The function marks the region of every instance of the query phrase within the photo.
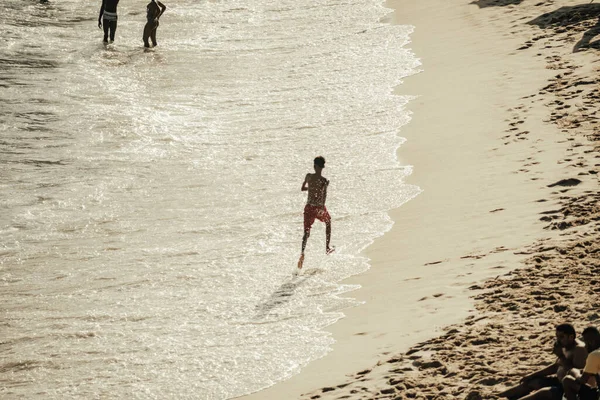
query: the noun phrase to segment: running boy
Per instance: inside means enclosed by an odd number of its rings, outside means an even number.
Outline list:
[[[302,241],[302,250],[300,258],[298,262],[298,268],[302,269],[304,258],[304,252],[307,241],[310,235],[310,231],[315,218],[326,224],[326,253],[329,254],[334,250],[330,247],[331,229],[331,218],[325,206],[325,204],[329,182],[326,178],[321,175],[322,171],[325,166],[325,159],[321,156],[314,158],[314,174],[308,173],[306,176],[301,188],[302,191],[308,191],[307,203],[304,209],[304,235]]]

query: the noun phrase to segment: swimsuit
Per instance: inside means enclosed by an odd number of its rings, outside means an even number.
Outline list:
[[[315,218],[321,221],[326,223],[331,221],[331,218],[325,206],[318,206],[310,204],[306,204],[304,211],[304,230],[306,231],[310,230],[311,227],[314,222]]]
[[[117,21],[117,14],[118,13],[114,12],[103,11],[103,19],[109,21]]]

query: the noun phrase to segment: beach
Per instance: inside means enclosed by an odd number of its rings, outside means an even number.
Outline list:
[[[420,195],[390,213],[395,226],[365,251],[372,268],[344,282],[362,287],[346,295],[365,303],[344,311],[345,317],[327,329],[336,341],[330,353],[306,366],[299,375],[243,399],[317,398],[386,399],[488,399],[517,382],[521,376],[553,361],[550,350],[556,323],[571,322],[579,332],[588,325],[598,325],[600,250],[598,243],[600,213],[597,170],[600,165],[598,111],[600,98],[598,21],[600,5],[569,1],[416,1],[394,0],[386,5],[394,10],[385,21],[415,26],[409,47],[422,62],[422,72],[406,79],[396,89],[396,94],[415,96],[408,105],[413,119],[397,133],[408,140],[397,151],[401,164],[413,166],[413,173],[406,181],[423,189]]]
[[[420,193],[419,186],[403,182],[412,170],[395,156],[404,139],[397,130],[408,122],[407,96],[395,95],[393,89],[420,66],[407,46],[412,27],[381,22],[390,11],[380,1],[362,0],[354,3],[306,0],[168,1],[157,32],[158,46],[147,49],[142,41],[148,0],[121,1],[118,7],[118,27],[113,42],[105,43],[98,2],[7,0],[0,3],[0,23],[5,29],[0,50],[1,117],[0,172],[0,301],[3,305],[0,374],[0,398],[55,399],[125,398],[228,399],[255,392],[297,374],[303,367],[329,353],[335,340],[325,329],[344,317],[344,312],[361,303],[349,294],[357,287],[343,281],[370,268],[363,250],[393,226],[388,214]],[[315,223],[301,274],[297,267],[303,233],[303,211],[308,197],[300,188],[317,155],[327,158],[325,175],[331,182],[327,204],[335,220],[334,255],[324,252],[325,230],[320,222]],[[52,38],[52,46],[40,46],[40,38]]]
[[[78,1],[4,0],[0,5],[0,23],[5,29],[0,48],[1,123],[0,204],[0,300],[3,305],[0,375],[0,398],[88,399],[92,398],[255,399],[492,398],[530,372],[554,360],[550,352],[556,323],[572,323],[578,331],[598,323],[598,172],[599,31],[600,3],[553,0],[403,0],[346,2],[279,0],[208,1],[171,0],[160,24],[158,46],[148,51],[142,41],[147,0],[121,1],[115,42],[105,44],[98,23],[98,4]],[[327,207],[332,217],[334,254],[325,254],[325,227],[314,223],[302,271],[297,271],[307,196],[300,188],[317,155],[326,157]],[[52,38],[52,46],[41,46],[39,38]]]

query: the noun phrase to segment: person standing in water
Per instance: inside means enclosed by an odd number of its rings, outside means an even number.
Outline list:
[[[144,45],[147,49],[150,47],[148,39],[151,39],[153,46],[157,46],[156,35],[156,31],[159,25],[159,19],[166,9],[166,6],[158,0],[152,0],[147,6],[147,22],[144,28],[143,37]]]
[[[103,42],[108,44],[109,34],[110,36],[110,41],[113,42],[115,37],[115,34],[117,26],[117,6],[120,0],[102,0],[98,21],[98,26],[100,29],[104,28],[104,35]]]
[[[330,247],[331,231],[331,218],[325,205],[329,180],[322,176],[322,171],[325,166],[325,159],[321,156],[314,158],[314,174],[308,173],[306,176],[300,191],[308,191],[307,203],[304,209],[304,235],[302,241],[302,249],[300,258],[298,262],[298,268],[301,269],[304,261],[304,253],[307,242],[310,235],[310,231],[315,219],[318,219],[326,224],[326,254],[330,254],[334,249]]]

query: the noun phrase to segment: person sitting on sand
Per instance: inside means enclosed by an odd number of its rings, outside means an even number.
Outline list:
[[[150,47],[148,39],[151,39],[153,46],[157,46],[156,33],[157,29],[159,25],[159,19],[161,15],[165,12],[166,8],[164,4],[157,0],[152,0],[147,6],[147,22],[144,28],[143,37],[144,45],[147,49]]]
[[[576,332],[573,326],[569,324],[561,324],[556,327],[556,341],[554,345],[552,353],[558,357],[556,362],[549,366],[524,377],[519,385],[509,389],[499,394],[500,397],[504,397],[510,399],[535,400],[561,400],[563,393],[562,381],[568,374],[572,373],[573,368],[582,369],[585,365],[586,358],[588,354],[584,343],[576,338]]]
[[[306,176],[301,188],[302,191],[308,191],[307,203],[304,209],[304,235],[302,241],[302,250],[300,258],[298,262],[298,269],[302,268],[305,248],[310,234],[311,227],[314,222],[315,218],[318,219],[326,224],[326,254],[331,253],[334,249],[330,247],[331,229],[331,218],[325,206],[325,204],[329,182],[326,178],[321,175],[322,171],[325,166],[325,159],[321,156],[314,158],[314,174],[308,173]]]
[[[596,327],[587,327],[582,334],[588,353],[586,364],[581,374],[577,369],[573,374],[568,376],[563,379],[564,394],[567,400],[599,400],[599,389],[598,389],[600,369],[600,333]]]

